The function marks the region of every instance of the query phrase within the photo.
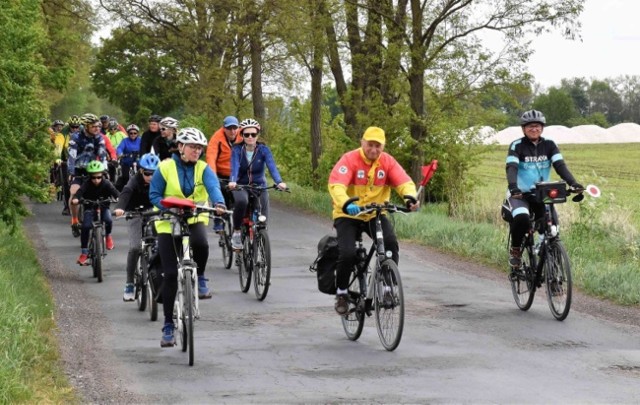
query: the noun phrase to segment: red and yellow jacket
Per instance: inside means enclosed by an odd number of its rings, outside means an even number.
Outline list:
[[[206,151],[206,159],[207,163],[218,176],[229,177],[231,173],[231,167],[232,145],[228,140],[224,132],[224,127],[222,127],[216,131],[209,141]],[[233,144],[240,142],[242,138],[239,131]]]
[[[333,201],[333,219],[350,216],[342,212],[343,205],[350,198],[358,196],[357,205],[362,206],[375,202],[380,203],[390,200],[392,187],[400,196],[407,195],[416,196],[416,188],[414,183],[401,166],[391,155],[383,152],[376,161],[369,161],[361,148],[345,153],[333,168],[329,178],[328,189]],[[356,218],[366,221],[372,218],[373,214],[366,216],[361,215]]]

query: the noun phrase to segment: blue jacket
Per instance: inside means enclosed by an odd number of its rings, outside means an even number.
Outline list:
[[[264,144],[258,142],[250,162],[247,158],[245,143],[235,144],[232,151],[231,168],[231,173],[229,181],[244,185],[251,184],[261,185],[266,187],[267,185],[265,174],[265,169],[268,168],[271,175],[276,184],[283,182],[277,168],[271,152],[269,148]]]
[[[132,140],[128,137],[121,141],[117,148],[117,154],[120,158],[121,155],[137,154],[137,158],[132,157],[128,156],[123,157],[121,161],[122,165],[127,166],[132,166],[133,162],[139,160],[140,154],[140,150],[141,140],[139,136],[134,140]]]
[[[181,190],[185,196],[191,195],[195,187],[194,180],[195,166],[187,166],[176,153],[171,157],[176,163]],[[225,205],[225,201],[221,191],[218,177],[208,165],[203,172],[203,182],[211,201],[215,204]],[[159,170],[156,170],[151,180],[149,192],[149,199],[154,206],[162,210],[166,209],[159,203],[164,197],[164,192],[166,188],[166,182]]]

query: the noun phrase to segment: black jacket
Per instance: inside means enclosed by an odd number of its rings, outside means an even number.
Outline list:
[[[115,199],[119,197],[119,193],[113,184],[107,179],[103,178],[98,185],[94,185],[89,176],[87,178],[76,193],[74,197],[80,200],[83,199],[94,200],[94,201],[111,197]],[[101,204],[101,208],[109,208],[110,203],[105,203]]]
[[[140,151],[140,155],[142,155],[150,152],[153,144],[156,138],[160,137],[160,131],[154,132],[149,131],[151,130],[147,130],[141,135]]]
[[[135,176],[131,177],[126,185],[120,194],[119,200],[116,206],[116,209],[122,209],[126,211],[130,211],[142,207],[145,209],[153,208],[149,198],[149,184],[146,184],[141,173],[137,173]]]

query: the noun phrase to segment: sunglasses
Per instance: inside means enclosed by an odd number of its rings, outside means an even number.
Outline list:
[[[104,177],[102,176],[91,176],[91,180],[96,180],[101,179]]]
[[[225,129],[232,130],[237,130],[238,128],[238,126],[229,126],[224,128],[227,128]]]
[[[152,176],[154,173],[154,171],[143,171],[143,175],[146,176]]]
[[[71,127],[70,125],[70,128],[75,129],[79,128],[79,126],[72,125]]]
[[[127,133],[130,135],[136,135],[139,133],[135,131],[131,131]]]
[[[168,128],[160,128],[160,131],[164,131],[168,130]]]
[[[243,137],[247,138],[248,137],[255,138],[259,135],[256,133],[243,133]]]

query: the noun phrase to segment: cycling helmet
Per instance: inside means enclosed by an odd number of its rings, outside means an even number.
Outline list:
[[[87,166],[86,169],[87,173],[100,173],[105,171],[104,166],[102,162],[96,160],[92,160]]]
[[[195,128],[185,128],[179,131],[176,138],[177,142],[184,144],[196,144],[204,146],[207,146],[207,140],[201,131]]]
[[[54,121],[52,126],[54,126],[59,125],[64,126],[64,122],[61,120],[56,120]]]
[[[531,123],[538,123],[544,126],[546,123],[545,117],[542,112],[535,110],[530,110],[523,113],[520,119],[520,125],[525,126]]]
[[[157,122],[159,123],[162,119],[162,117],[158,115],[151,115],[148,120],[148,122]]]
[[[96,115],[91,113],[86,113],[81,117],[81,121],[84,126],[86,126],[97,123],[100,121]]]
[[[157,170],[158,165],[160,162],[159,158],[155,155],[150,153],[147,153],[142,156],[139,162],[139,166],[144,169],[147,170],[153,170],[153,171]]]
[[[110,130],[114,130],[118,129],[118,123],[116,119],[115,118],[111,118],[109,119],[108,128]]]
[[[109,121],[110,119],[111,118],[107,115],[101,115],[100,117],[100,121]]]
[[[137,125],[133,124],[130,124],[126,129],[126,130],[128,134],[130,130],[134,130],[138,132],[140,131],[140,129]]]
[[[251,118],[249,118],[241,121],[239,127],[241,134],[245,129],[250,128],[256,128],[259,133],[261,131],[261,127],[259,123],[255,120]]]
[[[69,119],[69,125],[72,126],[77,126],[81,125],[81,122],[80,117],[79,117],[76,115],[72,115]]]
[[[174,128],[174,129],[178,128],[178,120],[175,119],[171,117],[165,117],[160,121],[160,125],[169,128]]]

